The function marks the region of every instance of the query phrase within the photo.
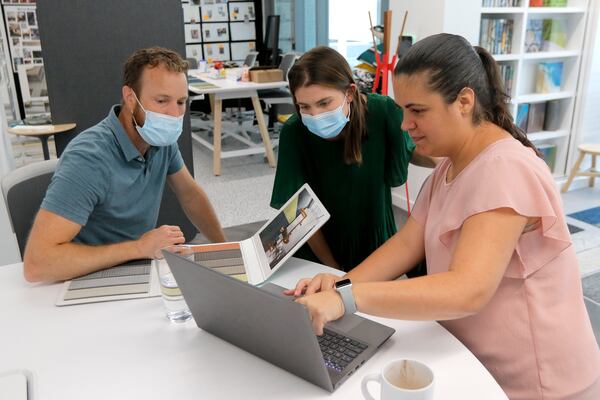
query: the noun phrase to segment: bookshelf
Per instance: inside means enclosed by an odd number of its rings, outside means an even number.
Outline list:
[[[544,103],[554,101],[554,106],[546,117],[555,119],[551,130],[540,129],[526,132],[536,146],[544,148],[555,147],[554,161],[549,163],[555,178],[561,178],[567,175],[569,147],[573,142],[572,125],[578,84],[588,5],[588,0],[567,0],[564,6],[547,6],[537,7],[530,5],[530,0],[518,0],[518,7],[483,7],[484,1],[480,4],[480,31],[477,43],[484,37],[485,20],[504,19],[513,21],[512,45],[510,54],[493,54],[500,65],[511,64],[515,70],[512,84],[511,97],[511,110],[516,119],[520,105]],[[540,91],[536,84],[542,66],[562,66],[562,72],[556,74],[560,76],[560,85],[549,92]],[[549,33],[553,28],[556,34]]]
[[[570,168],[569,162],[570,148],[577,142],[573,131],[575,106],[580,93],[580,74],[586,25],[590,6],[590,0],[567,0],[564,7],[530,7],[530,0],[431,0],[427,2],[417,2],[409,0],[396,0],[390,3],[390,8],[393,12],[392,37],[398,37],[405,10],[409,13],[404,34],[413,36],[416,41],[430,35],[442,32],[457,34],[465,37],[474,45],[481,45],[481,28],[483,19],[497,19],[512,20],[513,30],[510,41],[510,52],[493,54],[500,66],[509,66],[513,69],[510,110],[516,120],[518,107],[525,104],[537,104],[553,101],[554,105],[552,130],[543,128],[528,132],[528,137],[539,147],[556,146],[553,173],[558,182],[565,178]],[[565,44],[563,48],[554,47],[535,52],[527,51],[529,20],[559,19],[563,21]],[[536,92],[536,76],[539,63],[563,62],[562,81],[560,86],[556,91],[549,93]],[[410,165],[409,170],[409,189],[411,202],[413,202],[423,182],[432,171]],[[392,192],[394,203],[406,209],[406,200],[403,188]],[[492,5],[505,3],[505,7]]]

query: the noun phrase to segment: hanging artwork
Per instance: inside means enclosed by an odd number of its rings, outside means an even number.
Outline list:
[[[216,42],[229,41],[230,39],[229,34],[228,23],[204,23],[202,26],[202,36],[204,42]]]
[[[248,53],[252,51],[256,51],[256,47],[255,42],[235,42],[231,43],[231,52],[232,60],[240,61],[244,60]]]
[[[256,19],[254,2],[236,2],[234,3],[230,3],[229,7],[230,13],[230,19],[233,23],[233,21],[242,21],[246,22],[253,21]]]
[[[5,21],[8,33],[8,42],[10,49],[13,73],[17,73],[18,65],[29,64],[42,64],[41,46],[35,6],[10,6],[8,5],[4,7]]]

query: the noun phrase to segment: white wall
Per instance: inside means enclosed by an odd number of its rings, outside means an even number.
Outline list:
[[[570,156],[567,167],[569,173],[579,155],[576,144],[600,143],[600,115],[598,111],[600,107],[600,0],[591,0],[584,46],[584,53],[580,75],[579,89],[581,93],[578,104],[576,104],[575,119],[573,124],[575,137],[569,150]],[[579,177],[572,184],[570,190],[587,187],[588,183],[587,178]],[[586,157],[580,169],[588,169],[592,163],[590,157]]]
[[[417,41],[428,36],[439,33],[450,33],[462,35],[474,44],[478,42],[479,28],[479,12],[481,5],[481,0],[428,0],[424,1],[406,0],[390,0],[389,7],[392,12],[392,33],[391,52],[395,51],[400,33],[405,12],[408,12],[404,35],[413,35]],[[416,167],[410,164],[408,181],[410,202],[413,204],[423,183],[432,170],[431,169]],[[393,204],[406,210],[407,204],[404,186],[392,190]],[[393,97],[393,90],[390,86],[388,93]],[[464,21],[477,21],[476,24],[464,23]]]
[[[596,35],[593,43],[593,47],[588,50],[592,52],[590,69],[588,82],[586,86],[586,95],[585,104],[583,109],[582,122],[580,128],[580,143],[600,143],[600,113],[597,111],[600,110],[600,24],[597,24],[595,31],[589,33]],[[595,12],[598,12],[598,7]]]

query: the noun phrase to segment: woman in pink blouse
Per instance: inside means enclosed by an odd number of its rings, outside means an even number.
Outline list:
[[[403,129],[409,132],[421,154],[444,158],[428,180],[405,227],[344,278],[351,279],[354,299],[358,311],[383,317],[414,320],[437,320],[468,347],[488,369],[511,399],[600,399],[600,354],[584,305],[577,261],[567,228],[560,198],[550,171],[524,133],[514,125],[496,63],[489,53],[480,47],[472,47],[463,37],[440,33],[417,42],[396,67],[394,81],[395,100],[404,110]],[[321,335],[324,323],[341,317],[345,310],[341,295],[334,289],[338,276],[321,274],[301,281],[287,294],[304,295],[297,300],[308,308],[316,333]],[[411,279],[396,280],[425,257],[427,262],[428,276]]]

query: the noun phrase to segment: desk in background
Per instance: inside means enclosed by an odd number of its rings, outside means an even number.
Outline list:
[[[214,124],[212,144],[200,137],[192,134],[192,139],[209,149],[213,152],[213,171],[216,176],[221,175],[221,159],[225,158],[265,153],[268,162],[271,167],[275,167],[275,159],[263,113],[258,96],[258,90],[270,89],[287,87],[288,83],[285,81],[264,83],[246,82],[237,81],[230,79],[211,79],[207,73],[201,73],[197,70],[191,70],[188,72],[191,77],[201,79],[203,83],[196,83],[190,82],[189,89],[192,93],[210,96]],[[238,140],[245,144],[248,148],[238,150],[226,151],[221,151],[222,131],[222,100],[231,99],[240,99],[243,98],[250,98],[255,112],[260,134],[264,145],[264,149],[243,137],[238,135],[232,135]]]
[[[332,394],[197,328],[193,320],[181,325],[167,322],[161,298],[120,301],[63,307],[54,306],[61,285],[30,285],[22,278],[22,263],[0,267],[0,297],[2,325],[0,329],[0,370],[27,369],[34,372],[35,399],[161,399],[166,398],[189,399],[362,399],[360,384],[366,374],[379,371],[389,360],[405,357],[421,360],[432,368],[436,377],[436,399],[451,400],[507,400],[505,394],[480,362],[455,338],[436,322],[416,322],[367,317],[394,328],[396,332],[369,361]],[[336,272],[326,267],[292,257],[270,280],[282,286],[292,287],[299,278],[312,276],[319,272]]]
[[[76,123],[66,123],[68,124],[50,125],[20,125],[8,128],[7,131],[13,135],[28,136],[36,137],[41,140],[43,152],[44,160],[49,160],[50,158],[48,144],[48,137],[56,134],[70,131],[76,127]]]

